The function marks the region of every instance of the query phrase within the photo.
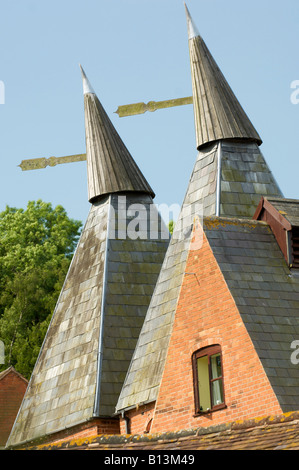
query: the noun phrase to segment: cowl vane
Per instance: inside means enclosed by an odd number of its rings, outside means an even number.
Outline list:
[[[244,139],[256,142],[259,146],[263,142],[237,99],[215,61],[202,38],[199,34],[197,29],[185,3],[187,20],[191,69],[195,126],[197,148],[214,141],[226,139]]]
[[[85,119],[86,151],[88,182],[88,197],[90,202],[103,195],[122,192],[143,192],[155,197],[154,193],[120,137],[104,109],[93,89],[82,67],[80,66],[82,74],[84,99]]]

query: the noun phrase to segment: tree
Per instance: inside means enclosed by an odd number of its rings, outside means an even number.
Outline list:
[[[5,348],[5,364],[0,365],[0,371],[12,365],[23,375],[29,379],[36,360],[50,320],[52,315],[76,246],[79,238],[82,223],[69,218],[64,208],[60,205],[53,209],[51,204],[38,200],[37,202],[29,201],[26,210],[7,207],[0,215],[0,340],[4,342]]]

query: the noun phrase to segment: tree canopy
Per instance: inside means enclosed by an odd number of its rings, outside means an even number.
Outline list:
[[[21,374],[29,378],[38,355],[76,246],[79,238],[82,225],[80,221],[70,219],[62,205],[53,208],[51,204],[40,200],[29,201],[26,209],[18,209],[7,206],[5,210],[0,214],[0,341],[4,342],[5,355],[5,363],[0,365],[0,371],[11,365]]]

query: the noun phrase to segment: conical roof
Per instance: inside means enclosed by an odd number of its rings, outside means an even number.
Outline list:
[[[259,145],[263,142],[246,114],[219,68],[199,33],[185,4],[187,18],[192,81],[193,100],[197,148],[214,141],[224,139],[245,139],[253,141]]]
[[[116,404],[135,347],[169,242],[169,233],[153,201],[150,189],[115,132],[106,114],[94,94],[88,82],[84,80],[85,103],[87,111],[87,130],[89,181],[96,183],[91,187],[91,208],[75,252],[25,395],[7,445],[13,447],[38,438],[44,438],[96,418],[102,420],[113,418]],[[116,166],[106,186],[101,171],[108,171],[108,162],[112,164],[112,159]]]
[[[83,79],[84,104],[85,114],[86,150],[87,160],[88,186],[88,196],[90,203],[96,198],[108,194],[129,191],[141,192],[146,193],[154,197],[155,195],[152,189],[148,183],[123,142],[91,86],[82,67],[80,65]]]

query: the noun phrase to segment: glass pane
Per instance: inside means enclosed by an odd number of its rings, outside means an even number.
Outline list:
[[[208,356],[204,356],[197,359],[198,382],[199,395],[200,411],[206,411],[211,408],[210,394],[209,377],[209,373]]]
[[[212,379],[215,379],[221,376],[222,375],[221,370],[221,360],[220,353],[211,356],[211,363]]]
[[[213,382],[212,383],[212,392],[213,402],[213,406],[216,406],[221,404],[224,403],[223,396],[223,388],[222,379],[220,379]]]

